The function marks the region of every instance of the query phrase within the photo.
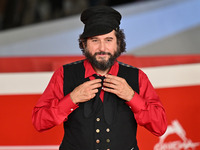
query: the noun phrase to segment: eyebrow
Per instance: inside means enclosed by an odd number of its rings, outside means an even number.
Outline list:
[[[104,39],[113,39],[113,37],[107,37]]]

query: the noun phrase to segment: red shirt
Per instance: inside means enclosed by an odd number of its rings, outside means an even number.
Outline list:
[[[71,99],[69,94],[64,97],[63,90],[63,67],[61,67],[56,71],[55,71],[46,89],[42,95],[39,99],[36,105],[33,110],[32,120],[33,124],[38,131],[46,130],[51,128],[66,121],[69,114],[79,107],[78,104],[74,104]],[[140,94],[135,93],[131,101],[125,103],[131,108],[131,109],[134,114],[136,120],[139,125],[143,126],[147,129],[154,134],[158,136],[162,135],[165,131],[167,127],[166,115],[163,107],[160,100],[148,78],[145,73],[139,70],[139,88]],[[85,74],[85,78],[90,77],[88,78],[93,79],[92,75],[96,73],[91,65],[88,60],[84,60]],[[110,68],[109,74],[114,75],[118,75],[119,66],[118,62],[114,62],[116,63]],[[104,93],[102,89],[100,97],[103,100]]]

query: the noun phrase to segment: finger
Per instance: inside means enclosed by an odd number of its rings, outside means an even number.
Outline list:
[[[121,83],[119,81],[114,78],[105,78],[104,81],[104,83],[114,84],[115,85],[119,85]]]
[[[95,79],[93,80],[84,82],[82,85],[82,87],[89,90],[93,89],[98,88],[101,86],[101,80],[99,79]]]
[[[98,89],[94,89],[87,92],[83,92],[85,93],[81,96],[84,101],[87,100],[89,100],[95,97],[97,92],[98,92]]]
[[[91,97],[91,95],[96,94],[98,91],[98,87],[92,86],[93,87],[88,87],[84,88],[83,92],[82,92],[85,97]]]
[[[117,76],[110,75],[109,74],[105,80],[105,82],[112,83],[119,86],[120,85],[126,85],[127,83],[125,79]]]
[[[91,85],[98,83],[101,83],[103,81],[100,79],[95,79],[91,80],[84,83]]]
[[[117,89],[117,85],[115,84],[105,82],[104,81],[103,86],[108,88]]]
[[[117,95],[117,90],[105,87],[103,87],[103,90],[107,92],[112,93]]]
[[[121,81],[122,78],[114,75],[107,74],[105,75],[106,79],[112,79],[117,81]]]
[[[91,92],[91,94],[95,94],[98,93],[98,89],[92,89]]]
[[[88,87],[86,87],[90,90],[94,90],[99,88],[103,85],[100,83],[95,83],[97,84],[88,85]]]

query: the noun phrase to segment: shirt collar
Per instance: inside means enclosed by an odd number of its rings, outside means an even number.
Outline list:
[[[87,58],[86,60],[84,60],[85,74],[85,78],[92,76],[93,74],[97,74],[93,68],[91,64]],[[117,76],[119,68],[119,65],[117,61],[116,60],[113,66],[112,66],[108,73],[109,74]]]

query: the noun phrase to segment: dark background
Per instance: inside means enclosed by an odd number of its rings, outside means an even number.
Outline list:
[[[114,6],[137,2],[142,1],[146,1],[144,0],[1,0],[0,3],[0,31],[9,29],[23,26],[37,23],[65,17],[81,13],[85,8],[92,6],[101,5]]]

